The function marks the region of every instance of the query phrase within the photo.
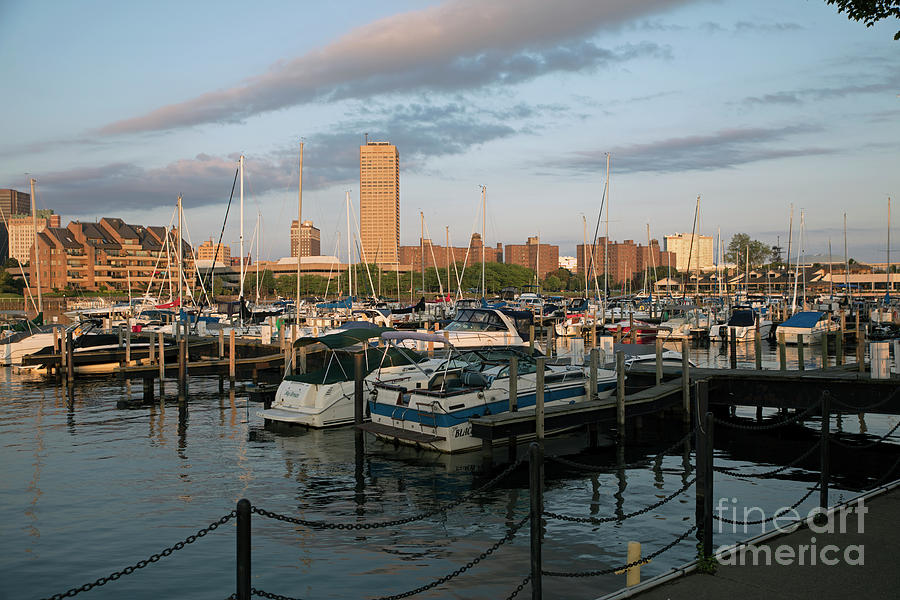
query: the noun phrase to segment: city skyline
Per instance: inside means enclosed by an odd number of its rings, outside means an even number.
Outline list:
[[[175,24],[167,15],[174,3],[153,14],[134,7],[96,1],[84,7],[5,3],[0,12],[10,32],[0,43],[3,80],[20,92],[4,113],[0,186],[26,191],[29,176],[38,179],[38,208],[52,208],[66,220],[89,220],[113,212],[128,222],[167,224],[180,192],[195,241],[219,234],[239,152],[247,155],[246,215],[261,212],[266,233],[260,259],[289,256],[289,222],[296,218],[297,158],[301,136],[305,141],[304,216],[322,230],[321,253],[345,256],[344,193],[348,188],[359,207],[358,150],[366,136],[395,144],[401,154],[401,245],[415,244],[419,237],[418,212],[422,209],[435,237],[449,225],[452,245],[462,246],[479,230],[480,184],[488,187],[486,244],[517,242],[535,234],[569,256],[582,241],[582,213],[592,238],[605,180],[605,152],[611,152],[610,239],[643,241],[648,221],[653,239],[691,228],[696,195],[701,195],[701,234],[729,238],[736,232],[786,247],[790,204],[794,205],[794,239],[801,209],[805,210],[807,253],[825,252],[828,240],[843,253],[843,212],[847,213],[850,256],[867,261],[884,261],[887,196],[896,197],[900,176],[894,167],[900,146],[900,70],[896,63],[895,20],[865,28],[821,1],[744,3],[736,1],[476,2],[452,2],[306,7],[264,2],[250,20],[236,10],[209,11],[203,3],[181,8]],[[227,53],[215,30],[240,33],[242,51]],[[232,212],[223,242],[237,247],[237,217]]]

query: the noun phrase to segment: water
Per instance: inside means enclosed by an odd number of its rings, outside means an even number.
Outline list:
[[[6,370],[0,371],[0,445],[3,455],[0,506],[5,516],[0,532],[5,546],[0,565],[6,575],[0,598],[41,598],[85,584],[162,550],[231,511],[243,496],[262,508],[307,519],[347,523],[389,520],[415,514],[484,484],[501,466],[485,474],[479,452],[450,457],[389,446],[367,438],[365,459],[357,470],[353,430],[312,431],[289,435],[267,432],[244,392],[219,394],[217,378],[192,378],[188,401],[178,404],[171,381],[165,401],[138,409],[116,409],[116,401],[132,393],[125,383],[112,380],[79,381],[71,404],[61,387]],[[253,587],[275,593],[304,598],[368,598],[402,592],[424,585],[463,566],[498,540],[528,512],[527,472],[522,468],[493,491],[433,519],[375,531],[312,530],[253,516]],[[640,467],[617,471],[614,449],[578,454],[586,445],[583,432],[548,441],[547,453],[609,464],[607,473],[581,473],[547,462],[546,510],[577,516],[606,516],[640,509],[677,490],[692,473],[693,456],[676,451],[654,466],[653,455],[681,437],[681,423],[671,423],[628,447],[627,463],[644,459]],[[628,540],[641,540],[646,554],[668,543],[693,523],[693,489],[660,508],[625,522],[600,525],[547,521],[543,568],[562,572],[602,569],[623,564]],[[82,595],[93,598],[225,598],[235,589],[233,521],[155,564]],[[527,525],[512,541],[453,581],[415,597],[423,598],[506,598],[530,569]],[[763,434],[730,432],[719,439],[716,465],[763,472],[794,458],[815,443],[816,422],[807,427]],[[770,510],[793,503],[818,479],[818,472],[792,468],[779,480],[740,480],[716,474],[716,495]],[[624,585],[623,575],[579,579],[544,579],[546,598],[594,598]],[[645,578],[692,559],[696,551],[692,537],[643,568]],[[880,436],[896,423],[896,417],[843,417],[841,428]],[[836,474],[830,502],[856,495],[851,489],[865,477],[851,468]],[[754,534],[727,528],[716,534],[716,544],[727,544]],[[804,513],[817,502],[817,492],[800,507]],[[506,448],[495,450],[496,464],[506,457]]]

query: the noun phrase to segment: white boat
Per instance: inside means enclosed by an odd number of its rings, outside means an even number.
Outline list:
[[[0,366],[20,365],[24,356],[37,352],[54,344],[54,334],[52,330],[47,330],[43,330],[32,332],[16,332],[9,335],[0,340]],[[62,325],[57,328],[62,329]]]
[[[704,331],[709,330],[710,326],[709,314],[703,311],[698,307],[681,307],[681,314],[660,323],[657,337],[666,340],[671,340],[690,339],[693,337],[699,337]]]
[[[506,347],[517,346],[525,346],[529,344],[530,327],[533,322],[533,314],[529,311],[489,308],[465,308],[457,311],[455,318],[442,330],[435,332],[441,335],[456,349],[498,346]],[[427,343],[420,340],[408,340],[406,345],[419,351],[426,351]]]
[[[822,334],[840,330],[840,325],[834,322],[824,313],[816,311],[804,311],[797,313],[776,327],[776,335],[780,338],[783,333],[786,344],[798,344],[798,335],[803,335],[805,344],[818,340]]]
[[[510,381],[509,358],[500,361],[484,360],[479,364],[460,368],[452,366],[435,372],[421,388],[411,389],[382,382],[376,383],[368,401],[372,421],[364,428],[382,439],[446,453],[462,452],[482,447],[482,440],[472,436],[470,418],[505,412],[509,409]],[[545,406],[570,404],[586,400],[589,375],[583,367],[567,365],[544,365]],[[534,411],[536,396],[536,360],[524,353],[519,355],[516,397],[519,411]],[[615,371],[599,370],[598,375],[598,398],[608,398],[617,384]],[[505,440],[493,440],[499,444]]]
[[[741,342],[749,342],[754,340],[758,329],[761,340],[769,337],[772,326],[772,321],[764,317],[759,311],[749,307],[735,307],[726,323],[712,326],[710,330],[710,339],[719,339],[726,342],[731,335]]]
[[[318,367],[301,374],[284,376],[271,407],[257,413],[269,424],[280,423],[322,428],[353,424],[355,415],[354,404],[355,385],[354,354],[363,353],[366,376],[364,380],[365,389],[370,389],[375,380],[409,380],[430,365],[416,365],[426,359],[408,350],[402,352],[395,348],[384,350],[369,346],[368,341],[384,332],[383,328],[360,328],[340,331],[326,336],[301,338],[295,342],[296,348],[308,351],[306,364]],[[436,363],[431,365],[432,371],[442,360],[431,359]]]

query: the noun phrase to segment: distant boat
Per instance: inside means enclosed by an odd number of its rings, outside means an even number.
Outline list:
[[[786,344],[798,344],[798,335],[804,335],[804,344],[820,338],[822,334],[838,330],[840,326],[832,321],[825,313],[814,311],[805,311],[797,313],[776,327],[776,334],[780,337],[783,333]]]
[[[710,329],[710,339],[718,338],[725,341],[732,337],[739,341],[754,341],[757,329],[762,340],[769,337],[772,326],[772,321],[764,317],[760,311],[747,306],[734,307],[731,315],[725,324],[715,325]]]

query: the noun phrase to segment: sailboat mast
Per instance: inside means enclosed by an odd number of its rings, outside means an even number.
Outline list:
[[[891,226],[891,198],[888,197],[887,229],[887,291],[886,298],[890,298],[890,292],[892,291],[891,262],[890,250],[891,246],[890,240]]]
[[[586,241],[586,234],[587,228],[585,215],[582,215],[583,221],[583,236],[582,259],[582,263],[584,268],[585,290],[585,297],[588,298],[588,268],[587,251],[588,249]],[[593,249],[591,253],[593,261]]]
[[[352,234],[350,228],[350,191],[347,189],[345,198],[346,206],[346,221],[348,236],[347,244],[348,260],[348,294],[351,299],[353,295],[352,258],[352,242],[351,244]]]
[[[37,228],[36,219],[36,206],[35,187],[36,179],[30,178],[30,187],[32,210],[32,214],[34,242],[34,271],[36,275],[38,302],[38,313],[43,313],[41,283],[40,273],[41,269],[41,264],[38,255]]]
[[[605,189],[606,193],[605,202],[606,206],[604,248],[604,298],[608,298],[608,283],[609,261],[608,252],[609,230],[609,173],[610,153],[606,152],[606,184]],[[603,306],[604,316],[605,314],[605,303],[604,301]]]
[[[256,283],[255,287],[256,291],[255,300],[256,305],[259,305],[260,301],[259,286],[259,239],[261,235],[260,220],[261,215],[258,210],[257,216],[256,239],[256,258],[255,262],[256,268]]]
[[[792,232],[793,210],[793,205],[791,202],[790,206],[789,227],[789,238],[787,252],[787,267],[788,285],[790,282],[790,261],[792,245]]]
[[[420,210],[420,259],[421,281],[421,288],[424,296],[425,291],[425,274],[424,237],[424,213]]]
[[[299,165],[298,196],[298,218],[297,241],[297,279],[295,309],[295,321],[298,327],[300,322],[300,299],[301,289],[300,285],[301,275],[301,270],[300,266],[301,260],[301,238],[302,216],[302,181],[303,159],[303,150],[304,144],[301,140],[300,144]]]
[[[541,293],[540,282],[539,268],[540,242],[540,235],[538,232],[537,241],[537,245],[535,267],[535,280],[538,287],[538,293]]]
[[[482,297],[486,298],[486,272],[485,255],[486,233],[486,186],[482,186]]]
[[[849,259],[847,241],[847,236],[846,213],[843,214],[843,232],[844,238],[845,260],[845,287],[850,299],[851,311],[852,307],[853,296],[851,287],[849,285]]]
[[[450,241],[449,230],[449,226],[445,226],[446,237],[445,258],[446,256],[447,276],[448,285],[447,294],[449,298],[451,291],[452,287],[451,282],[450,260],[451,254]]]
[[[182,268],[182,264],[183,256],[182,252],[183,224],[182,197],[180,194],[177,199],[178,225],[177,250],[178,287],[178,306],[181,307],[183,303],[183,291]]]
[[[239,299],[243,301],[244,293],[244,280],[245,274],[244,251],[244,224],[243,220],[244,214],[244,157],[242,154],[240,157],[240,230],[239,234],[240,256],[240,284]],[[241,315],[244,313],[241,310]],[[243,321],[241,317],[241,324]]]

